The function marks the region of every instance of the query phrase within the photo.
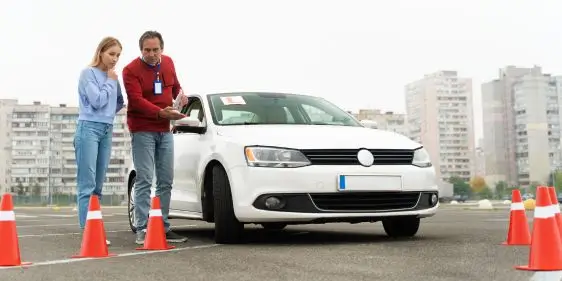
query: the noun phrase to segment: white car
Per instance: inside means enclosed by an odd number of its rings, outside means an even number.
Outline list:
[[[304,95],[278,93],[243,92],[189,96],[190,102],[182,111],[189,116],[175,122],[174,133],[175,150],[174,175],[170,212],[170,217],[213,222],[215,226],[215,239],[217,243],[238,243],[242,238],[245,224],[260,224],[267,229],[281,230],[288,225],[300,224],[382,222],[385,232],[392,237],[413,236],[417,233],[421,218],[433,216],[438,210],[438,189],[435,172],[427,152],[421,145],[400,134],[364,127],[353,116],[322,98]],[[128,177],[129,203],[129,221],[134,232],[134,191],[135,171],[133,166]]]

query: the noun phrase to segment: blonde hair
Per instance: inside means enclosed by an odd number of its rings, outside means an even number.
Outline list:
[[[105,37],[99,43],[93,58],[89,65],[93,67],[97,66],[101,64],[101,54],[107,50],[108,49],[116,45],[120,47],[122,50],[122,46],[119,40],[113,37]]]

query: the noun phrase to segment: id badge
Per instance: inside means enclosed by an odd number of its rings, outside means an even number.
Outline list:
[[[154,93],[155,95],[159,95],[162,94],[162,82],[160,81],[154,81]]]

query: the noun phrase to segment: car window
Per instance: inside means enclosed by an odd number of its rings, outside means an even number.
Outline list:
[[[209,105],[211,109],[211,115],[215,124],[220,125],[242,125],[265,124],[290,124],[323,125],[360,126],[360,123],[343,110],[323,99],[309,96],[284,94],[266,93],[234,93],[232,94],[216,94],[208,96]]]
[[[335,117],[316,107],[306,104],[305,104],[301,106],[313,123],[322,123],[335,124],[342,125],[345,123],[341,120],[335,120],[334,121]]]
[[[251,122],[256,116],[257,115],[251,112],[240,110],[222,110],[222,117],[223,115],[222,123],[225,124],[231,124],[238,123]]]

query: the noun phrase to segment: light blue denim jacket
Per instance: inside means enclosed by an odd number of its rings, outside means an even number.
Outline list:
[[[78,85],[79,99],[79,115],[78,120],[81,120],[113,124],[116,115],[124,106],[124,101],[120,85],[118,81],[108,78],[107,73],[96,67],[88,67],[81,71]]]

